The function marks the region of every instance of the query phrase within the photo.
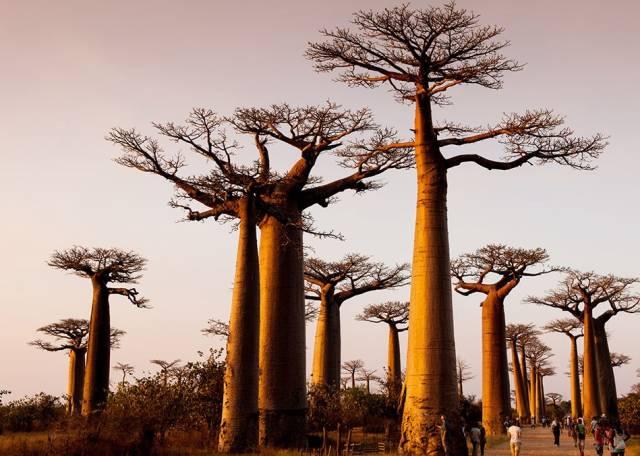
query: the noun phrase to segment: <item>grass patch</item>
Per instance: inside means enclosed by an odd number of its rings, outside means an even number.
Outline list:
[[[625,456],[640,456],[640,435],[633,435],[630,440],[627,441],[627,448],[625,451]]]

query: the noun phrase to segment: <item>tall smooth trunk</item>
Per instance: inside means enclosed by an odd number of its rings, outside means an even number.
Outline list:
[[[522,375],[524,391],[524,409],[528,412],[526,416],[527,420],[531,418],[532,413],[530,405],[530,387],[529,382],[527,378],[527,369],[526,348],[524,344],[520,346],[521,351],[520,358],[522,371]]]
[[[399,335],[398,331],[395,325],[389,323],[388,334],[388,360],[387,364],[388,374],[388,380],[391,386],[394,390],[399,392],[402,383],[401,364],[400,354]]]
[[[458,411],[455,344],[451,294],[450,265],[447,219],[447,178],[444,160],[437,147],[437,142],[431,124],[431,109],[427,96],[417,94],[415,116],[415,149],[417,176],[417,195],[411,289],[407,364],[406,389],[400,444],[400,450],[404,453],[438,455],[445,455],[439,431],[440,415],[446,415],[451,433],[449,455],[466,455],[467,451],[461,428]]]
[[[491,292],[484,301],[482,307],[482,409],[483,425],[488,435],[497,435],[505,432],[503,423],[506,416],[510,416],[510,389],[508,377],[508,368],[503,300],[496,296]]]
[[[537,404],[538,404],[538,380],[537,367],[533,361],[530,370],[530,377],[529,400],[530,410],[531,416],[535,421],[539,423],[540,417]]]
[[[83,386],[85,371],[85,361],[86,349],[82,348],[78,348],[69,350],[69,359],[68,382],[67,394],[68,398],[67,409],[67,414],[77,414],[81,412],[82,402]]]
[[[594,319],[594,341],[596,352],[596,363],[598,376],[599,396],[601,411],[606,414],[609,419],[616,421],[618,417],[617,392],[614,370],[611,362],[611,358],[605,326],[605,324],[597,319]]]
[[[108,287],[96,278],[92,278],[93,294],[92,307],[89,326],[89,335],[84,383],[83,388],[82,413],[85,417],[100,412],[105,408],[108,396],[110,367],[110,316]]]
[[[340,307],[335,301],[333,297],[333,290],[328,290],[321,293],[321,299],[315,334],[314,351],[311,381],[313,385],[326,387],[330,387],[338,389],[340,385],[341,363],[341,340],[340,317]]]
[[[540,410],[540,416],[546,416],[546,404],[544,388],[544,378],[543,376],[539,374],[538,377],[538,385],[539,389],[538,396],[538,402],[539,402],[538,406]]]
[[[293,214],[298,218],[285,225],[269,214],[261,223],[260,258],[260,337],[259,363],[260,369],[259,394],[259,443],[261,447],[288,448],[301,448],[305,446],[306,422],[305,324],[302,233],[299,224],[300,212]]]
[[[577,341],[577,337],[570,337],[571,343],[570,365],[571,387],[571,398],[572,416],[576,419],[582,416],[582,406],[580,386],[579,367],[578,362]]]
[[[595,338],[592,310],[588,303],[584,306],[583,317],[584,346],[583,361],[583,406],[585,419],[589,420],[595,416],[600,416],[602,412],[600,403],[597,374]]]
[[[256,447],[258,434],[258,361],[260,312],[259,295],[259,272],[255,214],[252,200],[248,199],[240,202],[239,212],[240,217],[236,267],[229,326],[230,332],[227,343],[227,351],[222,414],[218,445],[218,452],[233,453],[245,452]]]
[[[512,365],[513,377],[515,386],[516,404],[516,409],[518,417],[522,420],[529,416],[529,412],[526,408],[524,381],[523,375],[518,357],[516,342],[511,344]]]

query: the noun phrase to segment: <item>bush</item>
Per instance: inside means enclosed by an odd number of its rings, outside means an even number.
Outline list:
[[[12,401],[5,405],[0,404],[0,429],[13,432],[28,432],[48,429],[55,421],[61,419],[64,415],[65,408],[60,398],[43,393],[39,393],[34,396],[28,396],[18,400]]]
[[[631,393],[618,400],[620,420],[625,427],[632,433],[640,433],[640,393]]]

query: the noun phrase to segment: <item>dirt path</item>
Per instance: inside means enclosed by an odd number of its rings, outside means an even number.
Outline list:
[[[553,436],[550,429],[538,427],[534,430],[529,428],[523,428],[522,437],[521,456],[578,456],[579,452],[574,446],[573,439],[568,437],[566,431],[562,431],[560,439],[560,446],[556,448],[553,444]],[[485,450],[485,456],[510,456],[510,449],[508,443],[504,443],[495,448]],[[595,455],[591,439],[588,438],[585,445],[585,456],[590,456]]]

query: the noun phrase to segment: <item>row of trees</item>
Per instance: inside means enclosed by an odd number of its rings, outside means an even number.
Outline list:
[[[187,220],[234,220],[238,227],[236,267],[230,318],[221,431],[218,448],[224,452],[240,452],[255,447],[304,447],[306,414],[305,327],[305,295],[321,300],[313,380],[337,384],[339,368],[338,308],[347,298],[367,290],[399,286],[407,280],[406,267],[384,268],[354,284],[355,273],[349,259],[334,265],[317,261],[316,267],[304,269],[303,232],[330,238],[335,232],[315,229],[309,211],[335,202],[335,197],[348,190],[363,192],[381,187],[373,178],[387,171],[415,167],[417,187],[406,376],[400,448],[405,453],[444,454],[437,424],[442,413],[448,415],[454,439],[451,454],[466,454],[459,421],[450,273],[459,279],[456,289],[464,293],[483,292],[483,350],[486,367],[483,384],[493,377],[497,385],[483,385],[487,429],[495,429],[496,410],[503,410],[508,388],[503,300],[522,277],[548,272],[544,250],[524,251],[505,265],[495,263],[499,280],[488,286],[473,254],[450,262],[447,213],[448,172],[464,164],[474,164],[489,170],[511,170],[526,164],[557,164],[588,171],[607,143],[601,134],[581,138],[564,125],[564,118],[545,108],[510,114],[483,128],[437,119],[433,108],[448,105],[451,90],[467,85],[499,90],[504,74],[521,70],[521,64],[501,54],[509,43],[500,39],[500,27],[481,25],[476,14],[449,4],[413,10],[407,5],[378,11],[355,12],[350,27],[322,31],[323,40],[308,45],[307,56],[320,72],[338,71],[340,80],[352,86],[388,87],[399,101],[413,105],[415,122],[402,128],[413,132],[413,138],[401,140],[393,129],[377,126],[369,109],[347,110],[332,102],[317,106],[295,107],[285,103],[264,108],[241,108],[223,117],[208,109],[194,109],[183,124],[153,123],[158,137],[190,150],[209,164],[211,169],[196,176],[185,173],[186,160],[179,152],[167,153],[158,139],[132,129],[114,128],[106,138],[123,150],[116,163],[163,178],[177,188],[172,206],[186,210]],[[73,249],[55,254],[50,264],[91,279],[94,288],[82,411],[87,414],[99,409],[107,397],[109,361],[109,295],[122,294],[138,306],[144,306],[135,289],[108,287],[109,282],[134,283],[145,261],[131,252]],[[342,177],[325,183],[312,174],[318,161],[331,153],[346,171]],[[585,349],[585,410],[598,411],[593,408],[595,347]],[[493,140],[504,146],[504,158],[458,152],[460,147]],[[294,159],[284,171],[273,167],[270,156],[275,148],[292,150]],[[240,158],[242,137],[252,143],[256,159]],[[593,341],[593,322],[585,318],[585,340]],[[390,326],[393,356],[397,359],[392,322]],[[336,280],[339,275],[347,276],[344,290]],[[397,372],[395,359],[389,369]]]

